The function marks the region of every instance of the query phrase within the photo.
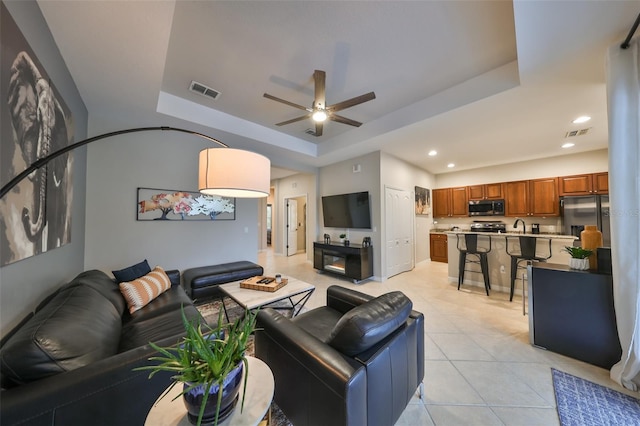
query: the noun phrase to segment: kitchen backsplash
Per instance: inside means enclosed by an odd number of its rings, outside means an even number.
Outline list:
[[[513,230],[513,224],[517,218],[513,217],[494,217],[488,218],[438,218],[432,221],[432,229],[439,231],[447,231],[455,227],[461,230],[469,230],[471,224],[475,221],[500,221],[505,223],[507,228],[507,232]],[[527,232],[529,232],[533,223],[540,223],[540,233],[550,233],[555,234],[562,233],[562,223],[560,217],[548,218],[534,217],[522,218],[525,222],[527,228]]]

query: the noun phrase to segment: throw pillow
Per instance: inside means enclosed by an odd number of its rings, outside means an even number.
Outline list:
[[[129,312],[133,313],[148,304],[171,287],[171,283],[169,278],[161,266],[156,266],[152,271],[144,276],[129,282],[123,282],[119,284],[120,290],[124,297],[129,308]]]
[[[412,303],[401,291],[394,291],[377,297],[350,310],[342,316],[332,331],[328,344],[347,356],[353,356],[365,351],[381,341],[401,326],[406,321],[412,310]]]
[[[112,271],[117,283],[126,282],[132,281],[145,275],[151,272],[151,269],[146,259],[139,263],[123,269],[115,271]]]

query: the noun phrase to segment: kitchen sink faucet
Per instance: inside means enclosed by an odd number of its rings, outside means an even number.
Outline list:
[[[526,234],[526,225],[523,219],[517,218],[515,222],[514,223],[513,228],[516,229],[517,229],[518,222],[521,222],[523,227],[523,234]]]

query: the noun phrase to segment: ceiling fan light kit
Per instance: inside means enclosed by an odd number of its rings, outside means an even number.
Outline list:
[[[315,122],[315,130],[314,135],[317,137],[323,135],[323,121],[329,120],[357,127],[363,125],[360,122],[335,114],[338,111],[375,99],[375,92],[370,92],[326,107],[325,90],[326,72],[319,70],[314,70],[314,88],[315,94],[311,109],[286,100],[264,93],[264,97],[308,112],[305,115],[275,124],[281,126],[304,120],[310,118]]]
[[[323,110],[319,110],[321,109],[317,110],[313,113],[312,117],[315,122],[322,122],[326,121],[327,117],[327,113]]]

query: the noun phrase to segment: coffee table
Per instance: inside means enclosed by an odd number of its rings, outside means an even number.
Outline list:
[[[274,393],[274,377],[268,366],[260,359],[253,357],[247,357],[249,367],[246,394],[241,385],[237,405],[229,417],[219,424],[219,426],[258,426],[270,408]],[[179,396],[183,388],[181,384],[176,384],[169,393],[156,401],[147,416],[144,426],[192,426],[187,417],[187,412],[182,396],[174,400],[175,396]],[[244,408],[241,413],[242,396],[245,395]]]
[[[266,307],[270,307],[280,310],[291,310],[293,318],[299,313],[315,290],[315,286],[309,283],[293,278],[287,278],[287,284],[273,292],[250,289],[240,287],[240,282],[224,284],[218,286],[225,294],[236,302],[245,309],[250,310]],[[274,303],[287,300],[290,306],[275,306]]]

